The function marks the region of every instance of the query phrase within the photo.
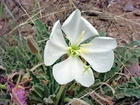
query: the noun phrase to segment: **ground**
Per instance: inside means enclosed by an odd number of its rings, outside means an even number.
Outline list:
[[[71,12],[77,8],[81,10],[82,14],[82,16],[86,18],[98,31],[103,30],[105,31],[107,36],[113,37],[117,40],[118,44],[118,45],[122,45],[126,43],[130,43],[131,41],[138,40],[140,39],[140,9],[140,4],[139,0],[87,0],[40,0],[37,2],[38,0],[5,0],[4,9],[4,15],[0,20],[0,37],[4,37],[5,33],[9,33],[9,35],[14,35],[16,34],[20,36],[25,36],[29,34],[34,34],[33,31],[33,27],[26,23],[27,22],[32,21],[33,17],[33,16],[37,16],[46,24],[51,28],[53,25],[57,20],[61,20],[61,22],[63,22]]]

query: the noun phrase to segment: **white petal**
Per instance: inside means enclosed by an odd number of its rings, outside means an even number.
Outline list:
[[[93,36],[98,35],[98,33],[96,29],[84,18],[82,16],[81,19],[80,26],[83,26],[79,28],[81,29],[78,31],[80,31],[84,30],[85,32],[85,34],[82,40],[82,42],[89,38]]]
[[[77,43],[80,36],[83,30],[84,32],[85,30],[85,34],[82,40],[83,41],[87,39],[92,36],[97,35],[98,35],[98,33],[94,27],[85,19],[82,17],[81,18],[81,14],[79,10],[77,8],[66,20],[63,24],[62,27],[62,29],[68,37],[72,44],[76,44]]]
[[[81,18],[81,14],[79,10],[75,10],[65,21],[62,26],[62,29],[68,37],[72,44],[75,44],[77,41],[81,33],[78,32],[80,27],[79,28],[79,23]]]
[[[89,46],[85,47],[90,51],[95,52],[103,52],[110,51],[117,47],[117,43],[115,39],[110,37],[97,37],[95,38],[91,41],[92,45],[93,46]]]
[[[58,20],[54,25],[52,29],[51,35],[50,36],[50,40],[54,42],[53,43],[59,44],[61,46],[65,46],[66,48],[67,45],[64,39],[64,37],[62,33],[60,21]]]
[[[66,84],[70,82],[74,79],[73,76],[73,74],[72,74],[74,66],[73,65],[73,59],[71,59],[70,57],[65,60],[59,63],[54,65],[53,68],[53,75],[56,81],[60,84]]]
[[[92,67],[95,71],[103,73],[104,72],[106,72],[110,70],[113,65],[114,59],[114,55],[113,51],[109,51],[105,52],[91,52],[83,55],[83,57]]]
[[[86,87],[87,87],[91,86],[94,82],[94,78],[93,73],[90,67],[88,70],[85,70],[84,65],[82,62],[77,59],[76,59],[75,63],[77,63],[76,66],[77,64],[77,69],[75,69],[74,76],[75,80],[82,85]]]
[[[66,53],[67,44],[66,43],[62,34],[61,30],[61,26],[59,21],[58,21],[54,24],[54,28],[53,26],[52,32],[50,36],[50,39],[46,44],[44,52],[44,62],[46,66],[52,65],[56,60],[64,54]]]
[[[84,86],[87,87],[91,86],[94,83],[94,79],[92,70],[90,69],[84,72],[85,68],[84,70],[84,64],[76,58],[70,57],[64,61],[59,63],[55,65],[54,64],[53,70],[53,74],[56,81],[60,84],[66,84],[73,80],[74,79],[79,83]]]
[[[53,42],[49,40],[46,44],[44,52],[44,62],[46,66],[50,66],[51,65],[59,58],[64,54],[67,52],[65,51],[67,51],[65,46],[60,46],[59,42],[57,46],[54,42]]]

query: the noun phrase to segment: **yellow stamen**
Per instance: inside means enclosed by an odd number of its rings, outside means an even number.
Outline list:
[[[83,53],[90,53],[88,52],[90,51],[85,48],[80,47],[80,52]]]
[[[87,44],[83,44],[79,45],[82,47],[91,46],[94,44],[90,43],[85,43]]]
[[[82,40],[85,33],[85,31],[82,31],[82,32],[78,40],[77,44],[79,44]]]

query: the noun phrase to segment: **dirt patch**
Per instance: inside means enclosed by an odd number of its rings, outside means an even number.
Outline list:
[[[134,40],[140,40],[140,11],[140,4],[139,0],[87,0],[56,0],[41,0],[38,2],[33,1],[35,0],[23,0],[25,1],[19,0],[5,0],[4,11],[5,16],[1,17],[0,21],[0,31],[1,35],[0,36],[2,37],[6,34],[4,33],[8,33],[11,35],[18,35],[25,36],[29,34],[33,33],[33,27],[29,25],[27,25],[28,22],[32,22],[33,16],[37,16],[39,18],[46,24],[51,28],[55,22],[55,21],[59,20],[62,22],[68,17],[71,12],[77,8],[81,10],[82,14],[82,16],[86,18],[98,31],[103,30],[105,30],[107,35],[116,38],[117,41],[119,45],[124,45],[125,43],[129,43]],[[14,28],[17,27],[18,25],[18,28]],[[22,24],[24,23],[25,25]]]

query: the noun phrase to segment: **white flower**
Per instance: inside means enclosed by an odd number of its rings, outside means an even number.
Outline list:
[[[94,27],[85,19],[82,17],[80,11],[77,9],[71,14],[63,24],[62,26],[61,26],[59,21],[56,22],[53,27],[50,37],[49,41],[47,41],[44,52],[44,62],[46,66],[50,66],[51,65],[58,59],[63,55],[66,54],[68,55],[68,58],[61,62],[53,66],[53,75],[56,81],[60,84],[66,84],[72,81],[73,80],[75,80],[82,85],[86,87],[87,87],[91,86],[94,82],[94,78],[93,73],[91,67],[96,71],[101,73],[106,72],[110,70],[113,64],[114,60],[114,54],[112,50],[117,47],[116,41],[115,39],[108,37],[98,37],[94,38],[91,42],[86,44],[82,44],[82,42],[93,36],[98,35],[98,33]],[[62,31],[66,34],[66,38],[70,41],[69,45],[66,44]],[[86,65],[86,61],[91,65]]]

